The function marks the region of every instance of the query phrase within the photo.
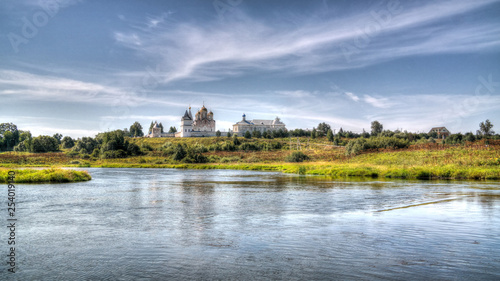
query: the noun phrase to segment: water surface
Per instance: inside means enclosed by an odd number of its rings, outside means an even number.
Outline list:
[[[265,172],[213,170],[130,169],[88,169],[93,177],[93,181],[68,184],[17,185],[17,274],[8,274],[5,262],[0,265],[0,280],[289,280],[500,280],[500,184],[496,182],[368,181],[341,181]],[[7,255],[7,231],[0,231],[2,257]],[[4,210],[1,217],[6,224],[7,215]],[[1,201],[8,205],[5,194]]]

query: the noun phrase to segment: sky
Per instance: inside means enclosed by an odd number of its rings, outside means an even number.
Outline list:
[[[335,130],[370,131],[371,122],[377,120],[387,129],[427,133],[431,127],[445,126],[453,133],[475,131],[486,118],[500,128],[500,0],[407,1],[389,0],[365,1],[319,0],[185,0],[181,1],[159,0],[106,0],[4,0],[0,6],[0,123],[12,122],[22,130],[30,130],[34,136],[59,134],[75,137],[92,136],[104,131],[128,128],[137,120],[146,129],[155,119],[167,128],[180,125],[180,119],[190,105],[195,112],[204,105],[214,112],[218,130],[226,131],[246,113],[247,119],[273,119],[277,116],[291,129],[310,129],[325,121]]]

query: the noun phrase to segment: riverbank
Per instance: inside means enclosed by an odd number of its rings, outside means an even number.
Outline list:
[[[419,166],[409,167],[399,167],[368,165],[353,164],[351,165],[333,165],[329,163],[312,163],[290,164],[277,163],[263,164],[254,163],[236,164],[140,164],[108,163],[90,167],[113,168],[163,168],[186,169],[220,169],[241,170],[264,171],[272,171],[305,175],[319,175],[328,176],[334,178],[347,178],[352,177],[383,178],[414,179],[443,179],[496,180],[500,179],[500,169],[496,168],[466,168],[453,165],[449,165],[438,167],[423,167]]]
[[[465,145],[426,144],[422,146],[414,145],[404,149],[387,149],[375,151],[369,151],[353,156],[346,156],[344,147],[333,146],[319,140],[299,150],[310,159],[299,163],[286,163],[287,156],[295,150],[288,139],[272,140],[276,147],[283,148],[257,151],[223,151],[207,149],[209,142],[221,139],[213,138],[189,139],[156,139],[139,138],[130,140],[142,146],[151,146],[150,150],[141,155],[122,158],[104,159],[87,155],[79,155],[69,151],[54,153],[28,153],[10,152],[0,153],[0,167],[18,168],[23,167],[90,167],[123,168],[166,168],[189,169],[222,169],[272,171],[305,175],[322,175],[334,178],[347,178],[352,177],[418,179],[441,179],[500,180],[500,143],[492,142],[488,145],[481,143],[472,143]],[[205,163],[188,163],[174,160],[165,145],[172,142],[179,143],[198,148],[199,154],[206,158]],[[261,145],[270,140],[242,140],[252,146]]]
[[[15,171],[15,178],[14,183],[63,183],[72,182],[87,181],[91,180],[91,175],[86,171],[78,171],[70,169],[53,168],[43,169],[12,169],[0,168],[0,183],[7,183],[8,175],[9,171]]]

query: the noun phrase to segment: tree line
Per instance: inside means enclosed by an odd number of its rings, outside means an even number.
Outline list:
[[[29,131],[19,130],[14,123],[0,123],[0,151],[39,152],[54,152],[63,149],[71,149],[75,153],[80,153],[105,158],[117,158],[141,154],[141,148],[134,144],[127,141],[125,137],[140,137],[144,136],[140,122],[134,122],[129,129],[117,130],[111,132],[99,133],[95,138],[89,137],[83,137],[75,140],[69,136],[63,136],[57,133],[52,136],[42,135],[34,138]],[[364,150],[376,148],[399,148],[406,147],[412,143],[421,143],[434,142],[438,137],[437,132],[427,133],[415,133],[397,130],[393,131],[383,129],[383,125],[378,121],[372,121],[370,132],[355,133],[351,131],[344,131],[341,127],[338,132],[333,132],[330,125],[324,122],[319,124],[311,130],[302,129],[269,131],[270,132],[248,131],[243,134],[246,139],[257,138],[268,138],[309,137],[313,139],[325,137],[334,145],[346,146],[346,154],[354,155]],[[460,133],[452,134],[442,141],[447,144],[457,144],[467,142],[471,142],[485,138],[498,137],[492,129],[493,125],[489,120],[480,123],[476,134],[469,132],[464,134]],[[233,137],[232,144],[225,145],[224,149],[218,147],[213,150],[260,150],[264,148],[250,147],[252,145],[246,142],[241,148],[236,134],[228,132],[226,137]],[[170,127],[169,132],[173,133],[177,131],[175,127]],[[221,133],[217,130],[217,137],[221,137]],[[152,121],[150,131],[154,125]],[[160,128],[164,127],[159,123]]]

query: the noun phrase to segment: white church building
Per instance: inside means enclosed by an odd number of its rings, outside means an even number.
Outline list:
[[[216,122],[214,119],[214,115],[212,111],[208,112],[207,108],[203,104],[203,107],[196,113],[194,119],[191,113],[191,107],[187,110],[184,115],[181,119],[181,123],[180,130],[175,135],[175,137],[203,137],[216,136]]]
[[[181,117],[181,123],[179,131],[175,133],[162,133],[161,128],[158,122],[155,122],[151,130],[146,137],[150,137],[154,138],[161,137],[203,137],[216,136],[216,122],[212,111],[209,112],[203,104],[203,107],[197,112],[193,118],[191,111],[191,107],[185,111],[184,117]]]
[[[277,117],[273,120],[264,120],[260,119],[248,120],[247,121],[245,113],[244,115],[243,113],[242,120],[233,125],[233,132],[241,136],[242,136],[248,131],[252,133],[254,131],[260,131],[261,133],[268,132],[277,131],[281,129],[286,131],[286,125]]]

